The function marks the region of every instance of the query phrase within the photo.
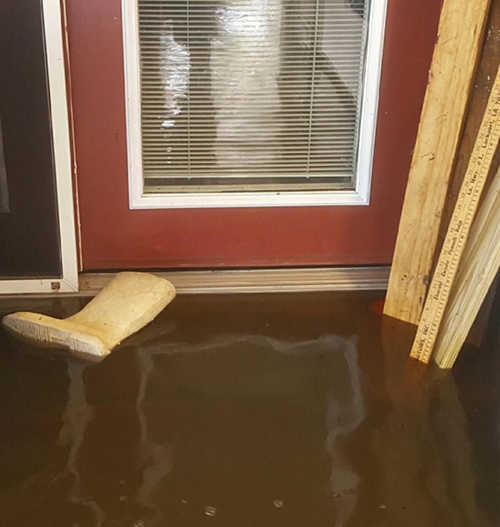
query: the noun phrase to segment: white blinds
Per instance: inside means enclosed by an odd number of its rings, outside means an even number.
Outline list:
[[[141,79],[142,160],[145,188],[185,190],[235,190],[259,188],[353,188],[356,168],[357,146],[368,9],[363,0],[138,0]]]

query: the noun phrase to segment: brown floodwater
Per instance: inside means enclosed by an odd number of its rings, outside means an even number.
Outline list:
[[[452,373],[424,367],[407,359],[413,328],[377,314],[378,292],[178,297],[152,324],[126,341],[101,363],[88,363],[53,350],[33,347],[0,330],[0,395],[2,403],[0,445],[0,525],[42,527],[257,526],[261,527],[418,526],[500,526],[500,353],[498,336],[491,332],[481,350],[465,349]],[[26,308],[63,318],[79,310],[86,300],[74,298],[61,300],[0,301],[0,313]]]

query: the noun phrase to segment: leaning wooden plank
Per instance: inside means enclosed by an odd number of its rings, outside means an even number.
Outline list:
[[[435,361],[442,368],[451,368],[454,363],[472,325],[483,301],[500,267],[500,169],[499,169],[480,207],[477,217],[471,230],[470,236],[461,263],[461,267],[456,279],[437,339],[435,351]]]
[[[473,87],[467,109],[467,114],[458,148],[441,219],[441,223],[435,255],[435,263],[441,249],[453,211],[456,200],[465,174],[475,141],[489,98],[499,61],[500,11],[500,0],[492,0],[485,29],[484,41],[473,83]],[[479,347],[486,332],[497,287],[493,284],[481,307],[465,343]],[[492,167],[500,166],[500,149],[498,149],[492,163]],[[492,179],[495,175],[495,170],[492,170],[488,178]]]
[[[104,358],[120,342],[153,320],[175,297],[175,288],[169,281],[151,274],[134,272],[122,272],[106,285],[103,290],[80,311],[71,317],[61,320],[37,313],[21,312],[5,316],[2,322],[9,330],[36,343],[65,348],[75,354],[87,359],[96,360]]]
[[[384,314],[415,324],[419,321],[428,285],[437,239],[441,215],[468,100],[489,7],[490,0],[444,0],[438,31],[438,38],[435,48],[415,146],[398,234],[384,310]]]
[[[457,151],[454,165],[443,210],[437,248],[440,249],[445,238],[462,182],[468,167],[470,157],[472,153],[476,137],[484,115],[495,78],[499,62],[500,14],[500,0],[491,0],[489,15],[485,28],[485,34],[471,93],[467,108],[467,113]],[[495,155],[492,165],[494,168],[500,161],[500,148]],[[492,178],[496,175],[493,169],[488,177]]]
[[[414,343],[410,353],[411,357],[427,363],[433,351],[445,310],[447,306],[463,254],[478,207],[483,189],[492,166],[492,161],[497,148],[500,136],[500,68],[496,75],[495,80],[461,187],[443,245],[436,266],[425,302]]]

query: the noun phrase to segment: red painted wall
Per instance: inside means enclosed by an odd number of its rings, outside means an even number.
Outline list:
[[[83,261],[85,270],[160,267],[234,267],[389,263],[392,257],[400,211],[435,39],[441,3],[435,0],[389,0],[371,200],[369,207],[326,207],[178,210],[128,210],[128,191],[120,0],[67,0],[72,89]]]

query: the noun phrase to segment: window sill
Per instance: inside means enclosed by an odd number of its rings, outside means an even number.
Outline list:
[[[130,209],[167,209],[200,208],[285,207],[316,206],[348,206],[369,205],[369,188],[361,190],[312,191],[298,192],[289,191],[285,192],[253,192],[209,193],[157,193],[130,195]]]

